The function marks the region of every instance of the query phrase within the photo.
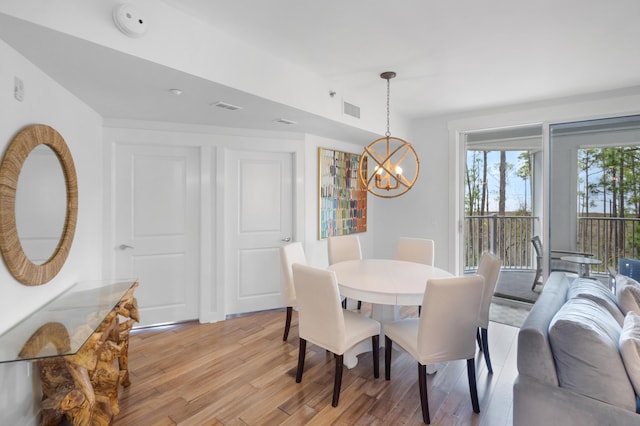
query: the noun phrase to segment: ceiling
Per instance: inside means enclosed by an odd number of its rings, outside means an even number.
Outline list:
[[[640,86],[640,56],[638,52],[640,4],[637,0],[533,0],[459,0],[454,2],[415,0],[322,0],[234,0],[162,0],[167,4],[223,30],[230,35],[312,71],[338,87],[346,87],[355,92],[385,92],[385,83],[378,75],[390,69],[398,74],[391,82],[391,109],[409,118],[429,117],[629,88]],[[297,131],[362,138],[363,132],[323,118],[134,57],[120,52],[38,26],[0,13],[0,37],[105,117]],[[188,93],[218,92],[228,102],[245,106],[243,115],[219,114],[214,117],[209,110],[195,109],[189,103],[169,102],[158,94],[158,87],[166,87],[168,82]],[[272,122],[277,116],[300,122],[300,127],[288,126]]]

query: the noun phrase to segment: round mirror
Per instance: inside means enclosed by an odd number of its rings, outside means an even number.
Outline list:
[[[19,240],[28,259],[35,264],[40,265],[46,262],[53,254],[61,237],[64,227],[66,212],[66,186],[62,169],[54,151],[45,145],[38,145],[30,153],[22,166],[16,192],[15,210],[16,224]]]
[[[21,130],[10,144],[0,165],[0,250],[8,268],[16,279],[25,285],[39,285],[50,281],[60,270],[68,255],[74,235],[77,218],[78,197],[76,172],[71,154],[62,136],[52,127],[44,125],[34,125]],[[38,212],[29,211],[29,215],[44,214],[44,221],[53,227],[45,232],[53,241],[49,247],[27,256],[20,238],[24,236],[26,245],[27,235],[35,235],[34,229],[28,224],[23,226],[20,218],[22,230],[18,232],[16,213],[25,210],[24,202],[17,204],[17,200],[28,199],[35,194],[22,194],[22,188],[27,189],[39,180],[32,178],[29,174],[39,167],[41,147],[33,156],[35,164],[31,160],[34,149],[44,145],[54,153],[62,169],[66,191],[63,226],[55,225],[56,217],[61,214],[55,213],[57,202],[42,200],[37,204],[34,199],[26,202],[28,209],[39,209],[44,211]],[[56,169],[44,159],[42,165],[49,169]],[[52,206],[55,212],[50,216],[48,212]],[[21,171],[26,168],[25,176],[21,176]],[[17,197],[18,186],[21,188],[19,197]],[[52,254],[47,258],[47,250]],[[31,158],[25,167],[25,161]],[[39,174],[44,170],[36,170]]]

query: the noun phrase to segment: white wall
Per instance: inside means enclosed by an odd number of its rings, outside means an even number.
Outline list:
[[[0,302],[0,333],[5,331],[28,313],[35,310],[67,287],[79,281],[102,278],[102,230],[102,194],[99,189],[102,185],[102,165],[100,159],[102,132],[102,120],[96,113],[74,97],[0,40],[0,118],[0,144],[3,152],[20,129],[31,124],[47,124],[55,128],[65,139],[74,159],[78,179],[79,201],[79,214],[75,236],[67,261],[58,275],[49,283],[39,286],[26,286],[18,282],[11,276],[4,263],[0,263],[0,280],[2,287]],[[31,369],[28,361],[0,365],[0,415],[3,424],[28,424],[34,421],[33,414],[36,409],[33,402]],[[24,101],[20,102],[13,98],[14,76],[23,80],[25,91]]]

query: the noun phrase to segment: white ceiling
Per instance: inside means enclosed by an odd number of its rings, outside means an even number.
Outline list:
[[[638,44],[640,37],[640,1],[634,0],[483,0],[430,1],[424,0],[268,0],[162,0],[167,4],[206,21],[232,35],[282,58],[311,70],[338,87],[346,87],[355,92],[385,92],[385,83],[378,74],[391,69],[399,75],[391,81],[391,109],[412,119],[594,93],[640,86],[640,58]],[[0,14],[0,37],[106,117],[264,128],[257,124],[259,116],[268,110],[270,118],[277,115],[304,123],[304,132],[327,128],[324,119],[278,104],[100,46]],[[154,93],[169,83],[191,93],[219,91],[228,102],[255,106],[238,121],[230,114],[213,117],[209,111],[192,110],[188,105],[169,105]],[[338,131],[348,136],[347,126],[334,123]],[[282,130],[282,125],[273,124],[274,129]]]
[[[384,90],[384,82],[379,79],[380,72],[391,70],[399,75],[391,82],[393,107],[413,117],[418,117],[611,90],[640,84],[640,59],[638,43],[640,39],[640,3],[636,0],[526,0],[466,0],[444,1],[406,0],[383,1],[375,0],[280,0],[258,1],[164,0],[169,4],[200,17],[225,31],[292,61],[303,65],[332,80],[357,88]]]

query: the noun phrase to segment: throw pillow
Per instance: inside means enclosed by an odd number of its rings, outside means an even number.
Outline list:
[[[640,395],[640,316],[633,311],[629,311],[625,319],[619,342],[620,351],[626,370],[635,390],[636,394]]]
[[[585,298],[575,298],[567,301],[552,319],[549,328],[549,340],[555,363],[560,386],[586,396],[635,412],[636,408],[636,398],[634,390],[624,366],[619,350],[621,327],[611,315],[608,310],[592,300]]]
[[[636,280],[624,275],[619,274],[615,277],[616,285],[617,302],[621,310],[626,315],[630,310],[640,315],[640,285]]]
[[[585,298],[592,300],[608,310],[621,327],[624,321],[624,315],[618,305],[616,298],[607,287],[597,280],[588,278],[578,278],[571,283],[568,292],[567,299],[570,299],[578,297]]]

